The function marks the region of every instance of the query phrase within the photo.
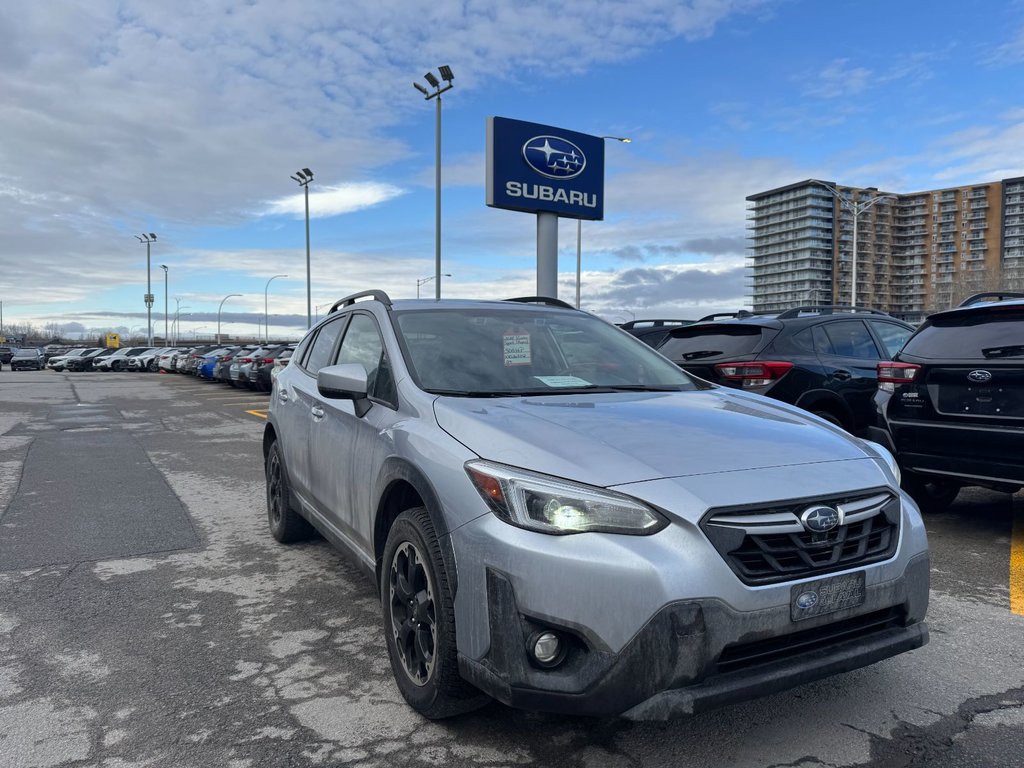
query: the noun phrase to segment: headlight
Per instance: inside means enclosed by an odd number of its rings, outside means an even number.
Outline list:
[[[482,461],[470,461],[465,466],[469,477],[494,514],[509,524],[543,533],[559,535],[587,532],[601,532],[634,535],[649,535],[661,530],[668,524],[667,520],[651,508],[630,497],[603,489]]]
[[[876,442],[868,440],[861,440],[867,449],[875,453],[885,462],[892,472],[896,480],[898,486],[901,482],[901,471],[895,458],[891,452],[884,446]]]

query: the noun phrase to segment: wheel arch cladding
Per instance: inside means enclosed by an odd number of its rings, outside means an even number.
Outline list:
[[[383,554],[389,531],[396,518],[405,510],[421,506],[425,508],[440,544],[444,564],[453,596],[457,593],[458,582],[455,557],[441,504],[432,486],[421,471],[404,460],[392,457],[385,462],[377,482],[375,496],[377,504],[374,520],[373,544],[376,575],[379,584]]]

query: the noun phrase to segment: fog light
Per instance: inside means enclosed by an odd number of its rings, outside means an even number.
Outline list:
[[[538,665],[546,668],[555,666],[561,662],[565,655],[565,645],[556,633],[549,631],[543,631],[532,634],[529,643],[529,649],[533,659]]]

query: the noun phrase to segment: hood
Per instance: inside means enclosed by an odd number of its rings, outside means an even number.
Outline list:
[[[870,458],[849,434],[793,407],[759,396],[717,388],[690,392],[597,394],[487,399],[438,397],[433,405],[439,426],[484,459],[603,487],[664,478],[802,464]]]

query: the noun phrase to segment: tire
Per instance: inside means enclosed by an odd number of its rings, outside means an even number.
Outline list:
[[[269,449],[265,464],[265,475],[266,479],[268,522],[272,536],[279,542],[286,544],[305,540],[311,537],[314,531],[309,522],[291,508],[290,501],[291,495],[284,464],[278,441],[274,440]]]
[[[409,705],[428,719],[440,719],[466,713],[487,704],[489,698],[462,678],[458,670],[455,625],[454,599],[434,527],[425,508],[417,507],[405,511],[396,519],[389,532],[383,555],[379,588],[385,641],[396,684]]]
[[[158,362],[155,358],[149,362],[148,367],[148,371],[153,373],[157,372],[158,368]]]
[[[917,475],[904,471],[901,486],[915,500],[922,512],[933,514],[946,511],[956,499],[962,486],[954,481]]]

